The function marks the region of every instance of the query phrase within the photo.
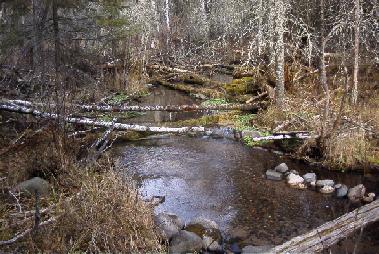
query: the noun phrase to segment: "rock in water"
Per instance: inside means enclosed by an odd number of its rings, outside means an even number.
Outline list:
[[[338,198],[342,198],[346,196],[348,192],[348,187],[344,184],[339,184],[335,186],[336,190],[336,195]]]
[[[197,252],[197,253],[201,251],[203,247],[203,242],[201,238],[197,235],[195,233],[189,232],[185,230],[181,230],[176,234],[172,237],[169,248],[169,253],[192,253]]]
[[[287,176],[287,182],[290,186],[295,187],[300,186],[298,185],[303,184],[304,180],[301,176],[291,173]]]
[[[366,197],[365,195],[363,198],[363,201],[367,203],[370,203],[374,201],[376,195],[374,194],[376,193],[368,193]]]
[[[279,164],[278,166],[276,166],[274,170],[278,172],[283,174],[284,173],[285,173],[289,170],[287,165],[285,164],[287,163],[283,163]]]
[[[282,173],[277,172],[273,170],[267,170],[266,173],[266,177],[268,180],[281,181],[283,177]]]
[[[335,188],[331,186],[326,185],[324,186],[320,189],[320,193],[327,194],[333,193],[335,189]]]
[[[347,193],[349,199],[351,202],[356,203],[363,199],[364,195],[365,195],[366,189],[363,184],[360,184],[356,186],[350,189],[349,188],[348,195]]]
[[[316,182],[316,186],[319,187],[330,186],[334,186],[334,184],[335,184],[333,180],[325,179],[327,180],[317,180]]]
[[[195,219],[186,225],[185,230],[192,232],[196,234],[202,238],[204,247],[210,251],[222,251],[221,243],[222,241],[222,235],[217,223],[208,219],[199,217]]]
[[[305,182],[305,183],[309,183],[310,184],[311,182],[315,182],[317,179],[316,174],[314,173],[307,173],[302,176]]]
[[[158,227],[160,231],[161,235],[164,239],[168,240],[170,239],[182,229],[184,225],[180,218],[177,215],[169,213],[161,213],[157,215],[156,215],[154,219],[155,223]]]

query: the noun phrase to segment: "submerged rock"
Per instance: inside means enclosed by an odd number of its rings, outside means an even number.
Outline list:
[[[319,189],[320,193],[327,194],[333,193],[335,190],[335,188],[331,186],[327,185],[323,186],[320,190]]]
[[[283,177],[283,174],[273,170],[267,170],[266,173],[266,177],[268,180],[281,181]]]
[[[307,173],[302,176],[306,184],[307,183],[316,182],[317,178],[315,173]]]
[[[248,245],[242,249],[242,253],[258,253],[262,254],[266,253],[270,253],[270,252],[273,247],[274,246],[258,246]]]
[[[319,187],[330,186],[334,186],[334,184],[335,184],[333,180],[327,179],[323,180],[317,180],[316,182],[316,186]]]
[[[342,198],[346,196],[348,192],[348,187],[344,184],[338,184],[335,186],[336,190],[336,195],[338,198]]]
[[[303,184],[304,180],[301,176],[291,173],[287,176],[287,182],[290,186],[295,187],[300,186],[298,185]]]
[[[195,233],[184,230],[180,230],[179,232],[172,237],[169,248],[169,253],[190,253],[199,252],[202,250],[203,246],[203,242],[201,238],[196,234]]]
[[[154,217],[155,223],[158,227],[160,231],[161,235],[164,239],[169,240],[182,229],[184,225],[180,218],[177,215],[169,213],[161,213],[157,215]]]
[[[349,188],[348,194],[347,194],[350,201],[354,203],[358,202],[363,199],[364,195],[365,195],[366,189],[363,184],[360,184],[356,186],[350,189]]]
[[[196,234],[200,237],[202,238],[204,247],[208,250],[217,252],[222,250],[221,241],[222,243],[222,235],[220,230],[216,222],[213,221],[208,219],[199,217],[195,219],[186,225],[185,230],[192,232]]]
[[[281,173],[285,173],[289,170],[287,165],[285,164],[287,163],[282,163],[280,164],[274,168],[275,171]]]
[[[363,199],[364,202],[369,203],[374,201],[376,195],[374,194],[376,193],[368,193],[367,196],[364,196]]]

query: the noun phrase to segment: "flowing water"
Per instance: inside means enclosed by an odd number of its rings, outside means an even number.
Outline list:
[[[283,182],[268,181],[263,177],[266,170],[275,167],[278,163],[286,162],[289,167],[302,173],[311,172],[316,172],[319,179],[330,179],[352,186],[362,183],[371,191],[378,193],[379,176],[366,177],[361,174],[351,174],[332,172],[313,168],[307,165],[292,161],[278,154],[259,148],[251,148],[233,140],[223,139],[215,139],[205,136],[190,137],[173,135],[132,142],[118,146],[116,150],[121,162],[127,170],[137,181],[141,194],[147,197],[158,196],[165,196],[165,202],[156,207],[156,213],[164,211],[175,213],[187,222],[196,217],[202,216],[215,221],[219,224],[226,237],[230,237],[237,232],[244,232],[244,238],[241,244],[268,245],[277,245],[293,237],[304,233],[320,225],[325,222],[333,219],[352,209],[346,199],[338,199],[332,195],[324,195],[311,190],[299,190],[290,188]],[[170,95],[169,101],[162,100],[167,104],[179,104],[192,103],[189,98],[173,91],[164,93]],[[367,247],[379,246],[379,236],[374,232],[363,237],[363,244]],[[152,96],[147,103],[159,105],[161,101]],[[146,115],[143,120],[153,122],[151,118],[157,115]],[[179,115],[175,116],[184,119],[193,115]],[[359,253],[376,253],[371,251]],[[160,123],[162,118],[158,117]]]

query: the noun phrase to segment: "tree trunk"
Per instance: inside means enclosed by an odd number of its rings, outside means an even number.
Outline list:
[[[284,53],[285,55],[284,48],[284,37],[285,15],[285,5],[284,0],[278,0],[275,2],[276,6],[277,17],[276,20],[276,34],[277,38],[276,51],[276,77],[275,98],[276,106],[281,109],[283,107],[285,90],[284,89],[284,70],[285,58]]]
[[[355,14],[354,35],[354,61],[353,80],[352,101],[352,103],[356,104],[357,103],[358,95],[358,83],[359,63],[359,48],[360,40],[359,35],[360,37],[360,0],[356,0],[354,1],[355,5]]]
[[[317,253],[337,243],[359,228],[363,227],[369,223],[379,220],[379,199],[369,204],[361,207],[334,220],[326,223],[306,234],[296,237],[285,243],[279,246],[277,246],[269,253]]]

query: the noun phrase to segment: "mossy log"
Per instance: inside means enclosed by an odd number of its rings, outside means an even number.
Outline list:
[[[334,220],[326,223],[315,229],[303,235],[296,237],[281,245],[274,248],[270,253],[312,253],[319,252],[337,243],[355,231],[372,222],[379,220],[379,200],[376,201],[361,207]]]

